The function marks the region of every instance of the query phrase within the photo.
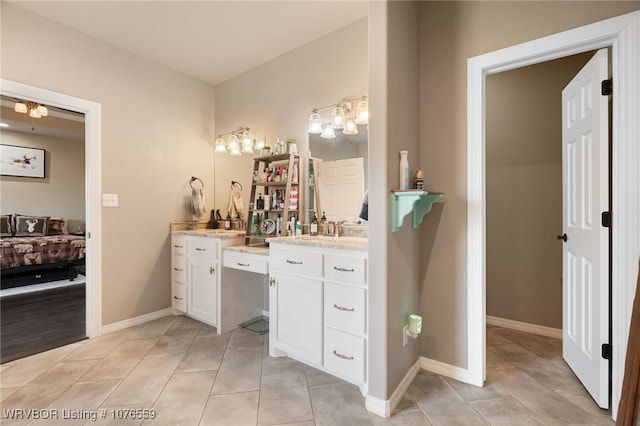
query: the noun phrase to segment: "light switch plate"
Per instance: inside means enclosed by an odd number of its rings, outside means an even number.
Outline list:
[[[102,203],[103,207],[118,207],[118,194],[109,194],[103,193],[102,197]]]

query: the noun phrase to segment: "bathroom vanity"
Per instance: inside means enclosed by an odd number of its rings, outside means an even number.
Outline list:
[[[238,326],[229,319],[222,315],[221,303],[223,298],[222,284],[222,251],[224,247],[240,245],[244,240],[244,231],[229,231],[213,229],[199,229],[184,231],[173,231],[171,235],[171,294],[173,312],[185,314],[217,328],[218,334]]]
[[[269,239],[269,261],[270,265],[269,292],[270,319],[269,350],[271,356],[288,356],[313,366],[357,385],[364,391],[366,386],[366,354],[368,326],[367,311],[367,272],[368,238],[350,237],[313,237],[304,235],[300,236]]]

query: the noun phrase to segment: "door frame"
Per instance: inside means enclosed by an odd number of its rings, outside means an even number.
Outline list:
[[[640,113],[640,11],[637,11],[481,55],[468,59],[467,120],[467,255],[467,382],[482,386],[486,377],[486,173],[485,149],[486,145],[485,112],[485,76],[587,51],[610,47],[612,52],[613,108],[612,198],[613,202],[612,252],[613,260],[610,266],[612,277],[612,344],[613,348],[612,369],[612,418],[616,418],[624,371],[625,357],[640,247],[640,173],[635,169],[640,160],[640,148],[637,143],[640,138],[640,123],[636,121]]]
[[[86,271],[87,275],[86,290],[86,334],[89,338],[96,337],[102,334],[102,252],[101,188],[101,105],[95,102],[5,79],[0,79],[0,93],[7,96],[25,99],[85,114],[85,190],[86,252],[87,256]]]

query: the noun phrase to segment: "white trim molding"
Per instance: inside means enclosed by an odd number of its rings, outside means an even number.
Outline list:
[[[152,312],[135,317],[113,323],[107,325],[102,327],[102,334],[107,334],[151,321],[168,316],[175,315],[171,308],[167,308]]]
[[[486,324],[525,332],[538,335],[561,339],[562,337],[562,329],[560,329],[523,322],[502,318],[486,315]]]
[[[420,364],[421,368],[427,371],[444,376],[466,383],[470,383],[469,370],[425,357],[420,357]]]
[[[413,381],[419,372],[421,363],[419,358],[414,365],[409,370],[391,396],[389,400],[384,400],[367,395],[365,399],[365,405],[368,411],[382,417],[390,417]]]
[[[613,88],[612,104],[613,114],[612,132],[613,138],[612,163],[612,212],[613,216],[612,237],[612,327],[613,331],[612,388],[612,416],[616,418],[624,371],[624,364],[640,251],[640,173],[637,166],[640,161],[640,64],[640,11],[616,17],[468,59],[468,109],[467,182],[468,194],[467,285],[468,315],[467,332],[469,383],[482,386],[485,378],[486,337],[485,333],[486,293],[485,228],[486,210],[485,177],[485,76],[595,49],[611,47]]]
[[[101,212],[101,105],[98,103],[5,79],[0,79],[0,93],[7,96],[29,100],[85,114],[85,197],[87,241],[86,246],[87,253],[86,262],[87,273],[86,296],[86,333],[89,338],[101,335],[102,319],[102,241],[101,234],[102,228]]]

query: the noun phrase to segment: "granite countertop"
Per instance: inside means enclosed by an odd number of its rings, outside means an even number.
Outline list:
[[[302,235],[300,236],[295,236],[271,238],[265,239],[269,243],[288,244],[293,245],[328,248],[346,249],[360,251],[368,251],[368,238],[360,237],[338,237],[318,236]]]
[[[241,237],[245,235],[245,231],[240,230],[236,231],[220,229],[195,229],[191,230],[176,230],[172,231],[172,234],[177,235],[202,236],[207,237],[224,239]]]
[[[232,246],[226,247],[222,251],[228,251],[253,254],[268,256],[269,254],[269,248],[264,245],[240,245],[236,246]]]

